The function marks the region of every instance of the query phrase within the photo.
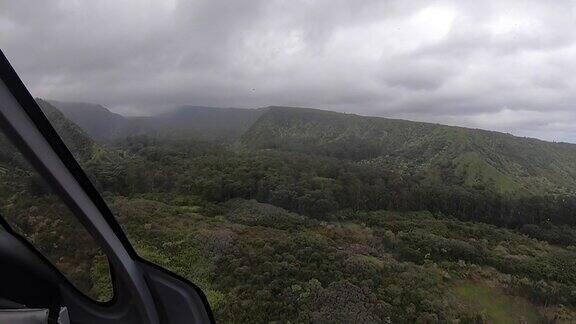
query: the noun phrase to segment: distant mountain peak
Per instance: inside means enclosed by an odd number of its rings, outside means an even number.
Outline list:
[[[45,100],[52,105],[56,107],[61,111],[67,113],[75,111],[85,111],[89,110],[106,114],[109,114],[120,117],[125,117],[120,114],[112,112],[111,110],[104,106],[100,104],[89,103],[85,102],[72,102],[52,100]]]
[[[196,137],[200,139],[230,142],[237,140],[267,109],[232,108],[225,108],[185,105],[176,107],[172,110],[153,116],[133,118],[119,115],[100,105],[87,103],[51,101],[65,116],[79,125],[92,137],[101,140],[114,140],[133,135],[146,135],[156,137]]]
[[[67,102],[51,100],[48,102],[57,108],[68,118],[80,126],[93,138],[103,140],[108,140],[113,138],[123,131],[124,128],[128,127],[129,122],[127,118],[119,114],[112,112],[107,108],[101,105],[97,104],[81,102]]]

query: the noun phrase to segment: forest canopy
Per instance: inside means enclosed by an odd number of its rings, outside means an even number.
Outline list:
[[[178,111],[175,119],[169,115],[143,120],[122,120],[125,116],[110,116],[99,108],[91,113],[106,115],[102,118],[89,118],[115,128],[108,138],[94,133],[111,131],[99,124],[87,129],[84,115],[67,105],[62,111],[47,101],[38,100],[47,116],[103,195],[139,253],[203,287],[218,321],[235,323],[286,322],[402,323],[459,321],[464,323],[576,321],[576,216],[576,145],[546,142],[494,132],[313,110],[281,107],[237,111],[190,107]],[[112,296],[104,256],[82,239],[77,249],[56,249],[60,235],[79,236],[80,224],[63,221],[53,195],[5,140],[0,143],[1,209],[8,222],[55,259],[60,270],[90,296],[104,301]],[[209,120],[213,123],[182,123],[183,118]],[[227,129],[226,121],[237,120]]]

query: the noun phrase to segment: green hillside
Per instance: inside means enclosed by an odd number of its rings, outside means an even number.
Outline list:
[[[61,111],[45,100],[39,99],[35,99],[47,117],[66,145],[91,177],[94,182],[98,185],[100,189],[107,189],[122,190],[127,186],[126,181],[128,164],[130,157],[122,151],[112,149],[95,140],[90,137],[85,130],[67,118]]]
[[[561,143],[553,143],[527,138],[522,138],[503,133],[426,123],[353,115],[320,110],[282,107],[271,107],[242,137],[242,143],[251,148],[262,149],[276,149],[328,156],[381,166],[423,176],[428,182],[459,183],[469,186],[490,187],[501,193],[574,193],[576,189],[576,145]]]
[[[61,111],[45,100],[40,99],[36,99],[38,104],[55,129],[65,142],[68,147],[73,153],[77,159],[84,160],[90,159],[94,153],[97,144],[95,142],[85,131],[85,130],[65,117]]]
[[[86,132],[48,103],[38,100],[45,113],[101,192],[140,255],[198,284],[205,292],[219,323],[574,323],[576,319],[576,213],[576,196],[569,194],[573,181],[574,145],[550,143],[492,132],[307,109],[271,108],[258,111],[262,114],[253,125],[248,119],[221,128],[251,125],[237,144],[215,138],[149,133],[115,139],[114,144],[90,138]],[[113,295],[104,257],[79,225],[0,135],[0,211],[10,224],[37,246],[75,285],[92,297],[104,302]],[[213,130],[221,120],[231,120],[229,109],[212,113],[187,115]]]

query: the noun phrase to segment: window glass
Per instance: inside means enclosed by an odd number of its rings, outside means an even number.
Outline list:
[[[25,238],[59,270],[65,275],[70,282],[86,295],[95,300],[103,302],[111,299],[113,290],[107,258],[94,240],[55,193],[50,188],[40,175],[31,167],[20,153],[0,131],[0,215],[5,219],[12,229]]]

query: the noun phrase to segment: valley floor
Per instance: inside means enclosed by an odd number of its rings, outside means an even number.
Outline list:
[[[517,323],[575,322],[576,281],[573,272],[576,253],[573,249],[554,246],[513,231],[481,223],[465,222],[427,212],[339,212],[333,222],[319,221],[251,200],[235,199],[219,205],[211,204],[193,196],[177,197],[164,194],[150,194],[139,197],[113,197],[112,205],[120,221],[141,254],[200,285],[206,292],[218,322],[252,323],[263,322],[367,323],[374,322],[406,322]]]

